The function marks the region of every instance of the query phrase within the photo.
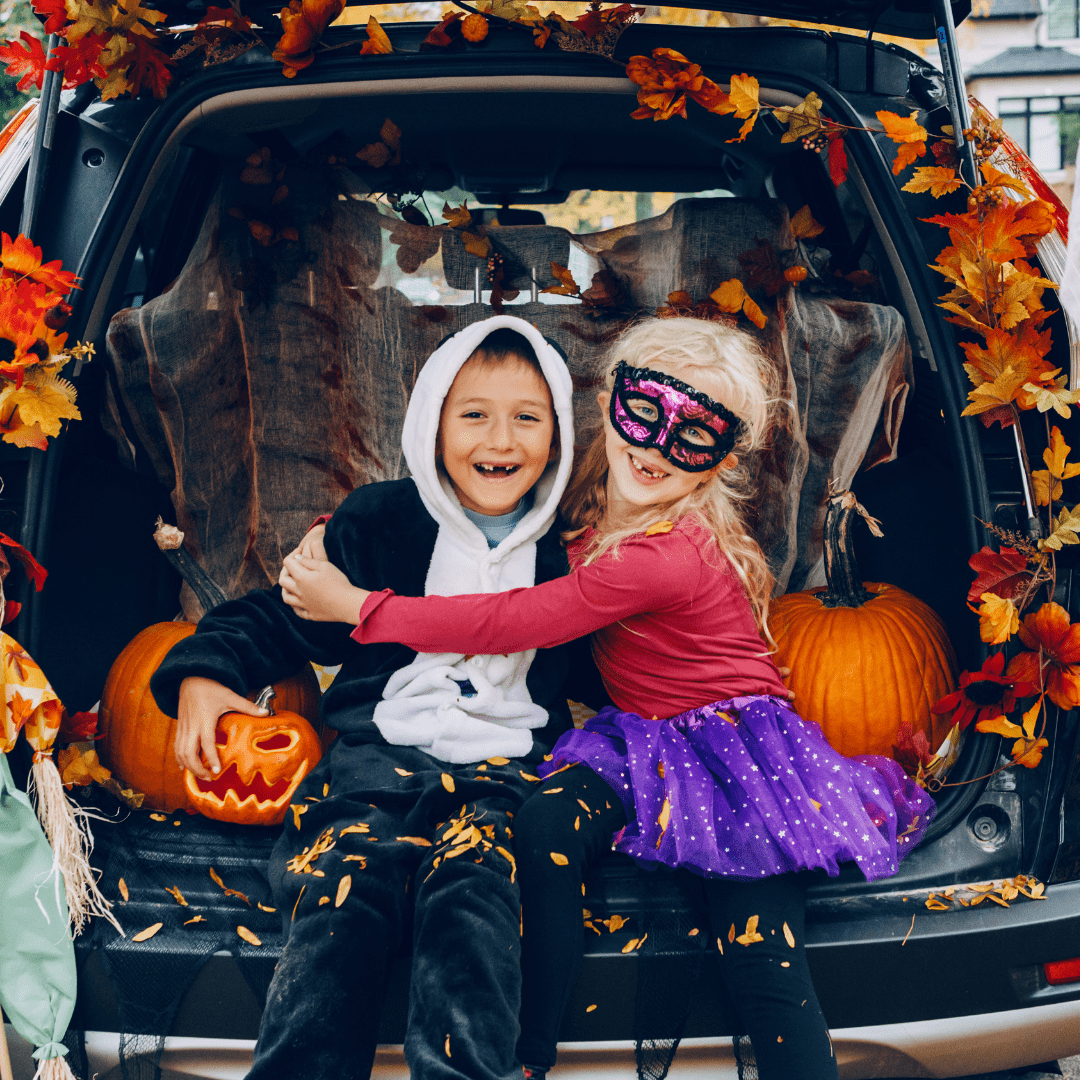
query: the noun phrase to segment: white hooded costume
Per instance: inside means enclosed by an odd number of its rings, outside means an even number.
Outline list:
[[[444,341],[419,372],[402,429],[403,452],[424,505],[439,527],[426,579],[425,595],[455,595],[496,592],[535,584],[536,541],[551,527],[571,470],[573,454],[572,381],[562,356],[528,321],[503,314],[474,324]],[[532,490],[532,506],[507,537],[491,550],[482,531],[465,515],[446,474],[435,455],[443,401],[462,365],[492,332],[503,327],[517,331],[531,343],[550,389],[557,423],[558,452]],[[418,654],[412,663],[391,675],[372,718],[389,744],[414,746],[441,760],[462,765],[494,756],[522,757],[532,749],[532,730],[546,726],[547,711],[532,702],[525,681],[536,650],[505,655]]]

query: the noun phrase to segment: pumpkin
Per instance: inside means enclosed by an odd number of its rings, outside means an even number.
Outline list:
[[[102,695],[99,712],[100,759],[124,785],[144,794],[144,807],[167,811],[190,808],[189,793],[173,752],[176,720],[159,711],[149,688],[150,679],[173,645],[195,631],[195,624],[179,621],[158,623],[145,628],[124,648],[110,670]],[[224,593],[182,548],[183,533],[175,527],[164,525],[159,517],[154,539],[172,565],[177,568],[206,611],[227,600]],[[275,685],[274,689],[281,708],[317,722],[321,695],[317,677],[309,665],[305,665],[300,674]]]
[[[933,716],[931,706],[956,687],[957,661],[942,620],[929,606],[911,594],[891,584],[860,581],[849,532],[856,513],[866,514],[850,491],[831,496],[826,518],[824,558],[827,586],[782,596],[771,604],[768,625],[777,645],[776,662],[791,669],[788,685],[795,694],[794,706],[804,719],[820,724],[829,743],[843,755],[868,754],[892,756],[902,722],[912,724],[912,735],[924,731],[933,750],[939,746],[950,726],[948,718]]]
[[[209,818],[245,824],[277,825],[282,822],[297,786],[321,757],[322,748],[319,735],[303,716],[291,711],[275,712],[260,718],[235,712],[224,714],[218,722],[216,739],[222,772],[207,782],[185,769],[184,780],[190,806]],[[274,691],[270,688],[258,698],[258,703],[269,707]]]
[[[158,709],[149,688],[150,679],[172,646],[195,631],[194,623],[166,622],[151,625],[143,630],[126,646],[111,668],[103,692],[99,712],[99,730],[103,732],[99,752],[102,762],[128,787],[145,795],[144,806],[169,812],[190,807],[189,793],[173,753],[176,720]],[[318,718],[320,694],[317,678],[309,664],[299,674],[274,686],[281,708],[314,720]]]

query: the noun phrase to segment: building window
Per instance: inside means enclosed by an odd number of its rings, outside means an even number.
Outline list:
[[[1080,37],[1080,14],[1078,0],[1049,0],[1048,7],[1048,34],[1051,39],[1075,38]]]
[[[1005,130],[1015,143],[1028,154],[1033,163],[1040,171],[1049,172],[1059,170],[1076,160],[1078,139],[1080,135],[1080,95],[1067,97],[1005,98],[998,100],[998,110]]]

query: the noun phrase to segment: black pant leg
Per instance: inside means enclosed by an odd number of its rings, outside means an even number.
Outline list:
[[[447,795],[437,773],[433,790],[450,810],[428,825],[433,843],[416,875],[410,1012],[405,1052],[413,1080],[521,1080],[515,1057],[520,1001],[520,900],[512,835],[516,815],[535,783],[523,779],[520,761],[503,765],[438,766],[453,779],[454,793]]]
[[[582,764],[550,776],[520,810],[513,827],[521,889],[522,919],[522,991],[521,1034],[516,1055],[523,1065],[550,1068],[556,1061],[556,1045],[562,1017],[581,963],[583,946],[582,885],[587,867],[611,849],[612,835],[627,823],[621,803],[609,784]],[[566,858],[565,865],[552,859],[552,852]]]
[[[371,792],[355,792],[295,805],[308,807],[296,823],[290,811],[271,860],[270,877],[288,937],[269,989],[249,1080],[367,1080],[374,1060],[380,1013],[390,959],[400,950],[408,911],[407,883],[422,855],[414,846],[381,842],[404,832],[402,812],[370,805]],[[329,830],[334,845],[297,870],[306,848],[310,851]],[[336,902],[345,876],[351,880],[340,905]],[[365,831],[341,832],[359,824]],[[301,787],[298,798],[315,789]]]
[[[752,1041],[760,1080],[837,1080],[837,1067],[828,1030],[814,990],[806,961],[804,931],[805,894],[808,882],[807,874],[782,874],[747,883],[710,879],[705,886],[713,937],[722,945],[721,970],[733,1002]],[[757,916],[756,932],[764,939],[745,945],[730,938],[747,934],[747,921]]]

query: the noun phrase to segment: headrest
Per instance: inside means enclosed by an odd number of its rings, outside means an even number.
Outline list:
[[[489,227],[486,232],[494,250],[504,259],[503,288],[529,289],[533,270],[539,288],[560,284],[551,274],[551,262],[564,266],[568,264],[570,249],[570,234],[564,229],[546,225]],[[485,289],[491,286],[486,283],[487,261],[470,254],[456,231],[446,230],[442,242],[442,260],[446,282],[452,288],[471,291],[474,287],[476,267],[480,267]]]

